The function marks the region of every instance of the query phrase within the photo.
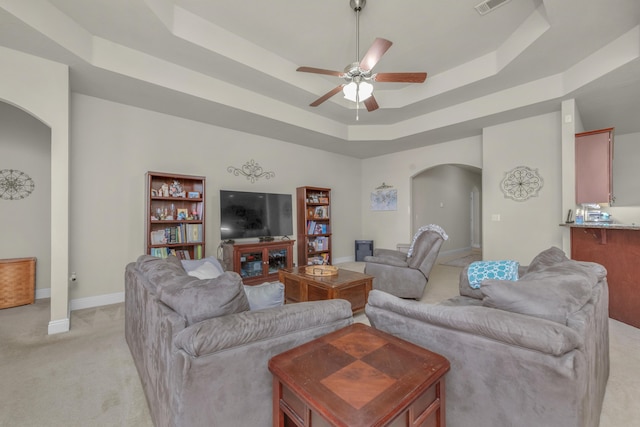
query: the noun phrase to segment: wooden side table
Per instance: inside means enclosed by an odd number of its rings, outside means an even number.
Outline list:
[[[445,426],[445,386],[444,375],[450,368],[449,361],[442,356],[363,324],[357,323],[324,336],[274,357],[269,361],[269,368],[273,375],[273,427],[296,426],[300,427],[337,426],[341,427],[406,426]]]
[[[373,276],[349,270],[339,269],[337,275],[325,276],[315,276],[305,273],[307,267],[295,267],[279,270],[279,281],[285,285],[285,302],[297,302],[336,299],[344,299],[350,301],[353,313],[364,310],[367,301],[368,295],[372,288]]]

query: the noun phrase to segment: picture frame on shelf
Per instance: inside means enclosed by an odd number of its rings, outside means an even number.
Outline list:
[[[188,198],[193,199],[200,198],[200,193],[195,191],[191,191],[189,192],[188,193]]]
[[[188,218],[189,214],[188,209],[184,208],[178,208],[177,211],[177,219],[180,220],[185,220]]]
[[[151,189],[151,196],[153,197],[157,197],[158,195],[158,190],[154,189]]]

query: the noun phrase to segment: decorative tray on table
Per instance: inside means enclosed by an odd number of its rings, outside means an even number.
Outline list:
[[[313,265],[305,267],[305,273],[309,275],[318,276],[329,276],[338,274],[338,268],[334,266],[324,265]]]

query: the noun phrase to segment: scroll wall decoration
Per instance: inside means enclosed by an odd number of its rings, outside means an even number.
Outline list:
[[[539,174],[537,169],[532,169],[525,166],[519,166],[505,173],[505,176],[501,183],[501,189],[505,198],[510,198],[516,201],[524,201],[531,197],[536,197],[543,184],[543,179]]]
[[[264,171],[262,167],[252,159],[240,168],[230,166],[226,169],[230,173],[232,173],[236,176],[244,175],[251,183],[255,183],[258,179],[262,178],[269,179],[275,177],[275,173],[268,171]]]
[[[10,169],[0,170],[0,198],[6,200],[19,200],[27,197],[35,190],[35,184],[32,178],[22,171]]]

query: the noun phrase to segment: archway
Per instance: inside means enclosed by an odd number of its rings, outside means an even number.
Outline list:
[[[49,334],[64,332],[70,329],[68,291],[69,251],[69,70],[68,66],[5,48],[0,46],[0,100],[20,108],[51,128],[51,314],[48,330]]]
[[[441,164],[421,171],[411,178],[411,227],[414,234],[421,225],[434,223],[442,226],[450,237],[442,247],[441,254],[448,254],[482,248],[481,233],[482,173],[480,168],[458,164]]]

